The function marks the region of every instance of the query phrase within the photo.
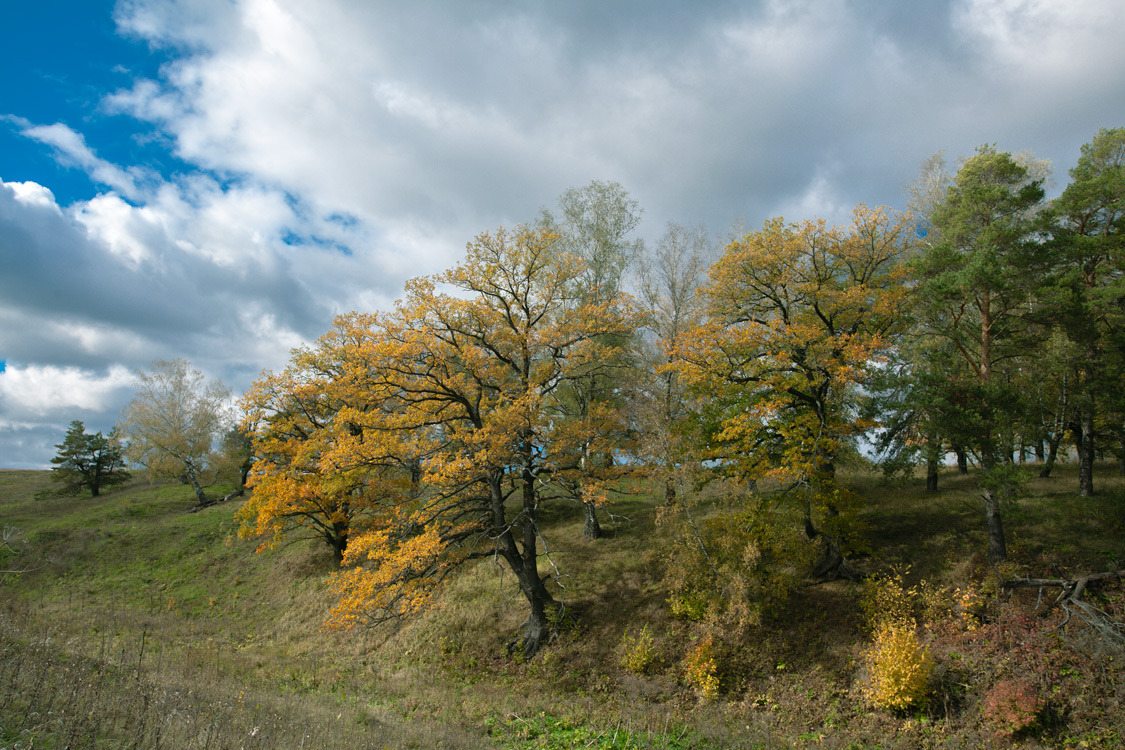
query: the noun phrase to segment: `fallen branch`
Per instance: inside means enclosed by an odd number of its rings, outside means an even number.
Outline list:
[[[1007,580],[1002,583],[1002,589],[1009,590],[1023,588],[1034,588],[1039,590],[1038,602],[1042,600],[1043,590],[1047,588],[1060,588],[1060,593],[1050,606],[1058,607],[1064,611],[1065,617],[1058,627],[1064,628],[1075,614],[1090,626],[1108,642],[1125,650],[1125,625],[1114,620],[1106,613],[1081,598],[1088,588],[1102,585],[1108,582],[1119,582],[1125,579],[1125,569],[1077,577],[1073,579],[1053,578],[1024,578]]]
[[[227,502],[237,497],[243,496],[245,492],[242,488],[229,493],[221,497],[208,497],[205,502],[198,502],[187,510],[188,513],[195,513],[218,504]]]

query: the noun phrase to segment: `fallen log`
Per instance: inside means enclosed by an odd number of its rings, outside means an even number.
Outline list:
[[[1022,578],[1006,580],[1001,585],[1004,590],[1030,588],[1039,589],[1039,599],[1036,606],[1042,599],[1044,588],[1059,588],[1060,592],[1050,606],[1060,608],[1066,615],[1059,625],[1060,629],[1066,626],[1074,615],[1088,624],[1107,642],[1125,651],[1125,624],[1115,621],[1105,612],[1081,598],[1089,588],[1125,580],[1125,569],[1121,569],[1077,577],[1072,579],[1056,578]]]

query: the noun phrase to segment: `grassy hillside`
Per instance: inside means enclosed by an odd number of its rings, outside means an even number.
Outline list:
[[[580,513],[557,512],[543,524],[552,559],[562,573],[558,593],[572,615],[559,640],[527,664],[509,657],[507,645],[525,613],[513,578],[485,560],[452,579],[437,605],[402,628],[343,633],[322,629],[332,555],[309,541],[261,554],[236,536],[233,503],[186,513],[193,501],[189,487],[132,483],[97,498],[35,497],[51,484],[46,472],[4,471],[0,474],[0,521],[8,540],[0,555],[0,747],[355,748],[596,747],[600,748],[971,747],[993,742],[1031,747],[1119,747],[1125,740],[1125,658],[1076,620],[1059,629],[1062,613],[1035,605],[1035,591],[998,598],[985,564],[982,513],[971,477],[943,476],[942,492],[925,496],[918,482],[888,481],[861,473],[851,481],[862,497],[867,556],[858,563],[870,572],[907,568],[907,584],[925,580],[929,589],[958,586],[982,598],[980,624],[965,630],[937,620],[926,633],[939,666],[931,703],[906,713],[872,710],[864,704],[862,654],[870,638],[859,604],[861,585],[841,581],[804,587],[751,637],[721,653],[719,698],[704,702],[684,680],[683,659],[693,642],[693,623],[672,617],[662,576],[668,530],[656,524],[657,507],[644,493],[614,502],[605,540],[583,541]],[[1059,576],[1125,567],[1125,481],[1101,472],[1099,497],[1081,500],[1072,491],[1076,479],[1063,468],[1058,478],[1031,481],[1027,496],[1006,509],[1012,561],[1005,575]],[[998,681],[1031,673],[1047,688],[1034,725],[1001,742],[987,719],[990,688]],[[1120,621],[1123,607],[1120,585],[1091,593],[1090,600]],[[647,637],[643,670],[622,665],[623,650]]]

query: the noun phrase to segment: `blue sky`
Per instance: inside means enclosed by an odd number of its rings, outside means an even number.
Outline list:
[[[705,226],[718,242],[771,216],[842,220],[858,202],[901,206],[922,162],[940,150],[953,165],[984,142],[1051,162],[1050,193],[1062,189],[1080,148],[1099,128],[1121,126],[1125,110],[1125,6],[1118,0],[949,0],[910,4],[888,0],[764,0],[760,2],[370,2],[358,0],[142,0],[0,3],[0,40],[7,57],[0,80],[0,362],[0,467],[44,466],[73,418],[98,431],[110,428],[131,396],[137,370],[159,358],[184,357],[241,392],[262,369],[283,366],[290,349],[325,332],[337,312],[390,306],[407,278],[448,267],[477,232],[532,219],[566,190],[596,179],[619,181],[645,209],[638,236],[653,244],[668,222]]]
[[[105,112],[101,105],[106,93],[129,85],[136,76],[153,77],[167,56],[153,49],[142,39],[119,34],[113,18],[114,3],[101,0],[82,2],[43,0],[33,3],[5,3],[0,6],[0,43],[11,61],[21,62],[0,67],[0,99],[4,115],[20,117],[35,123],[64,122],[83,134],[107,160],[126,164],[147,164],[162,170],[174,167],[167,149],[144,137],[155,131],[130,117]],[[0,128],[0,153],[4,153],[0,177],[31,176],[48,185],[63,204],[90,197],[96,187],[82,169],[61,164],[48,149],[35,148],[10,121]]]

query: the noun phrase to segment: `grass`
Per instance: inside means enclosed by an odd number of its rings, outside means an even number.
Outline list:
[[[564,575],[551,584],[570,614],[557,641],[528,663],[509,658],[506,646],[525,614],[513,577],[485,559],[452,578],[436,605],[399,629],[337,633],[320,627],[330,603],[323,581],[333,567],[328,549],[300,542],[261,555],[237,537],[233,503],[187,513],[193,502],[189,487],[131,482],[96,498],[36,497],[51,485],[46,472],[0,471],[0,524],[10,532],[0,560],[0,573],[0,748],[103,747],[564,748],[970,747],[994,742],[980,716],[983,692],[1021,653],[1013,632],[1053,657],[1048,665],[1030,654],[1022,669],[1041,674],[1052,713],[1017,740],[1027,747],[1114,747],[1125,736],[1123,658],[1106,652],[1076,623],[1057,631],[1058,613],[1024,619],[1033,602],[995,600],[980,631],[928,631],[943,671],[934,704],[909,716],[872,711],[862,703],[860,657],[868,636],[857,603],[858,587],[843,581],[799,588],[771,621],[718,649],[723,687],[719,699],[702,703],[683,679],[683,657],[697,639],[698,625],[672,617],[662,573],[668,529],[658,524],[656,503],[643,493],[619,498],[604,519],[609,538],[584,542],[580,512],[551,512],[543,526],[552,561]],[[871,555],[857,562],[871,572],[909,565],[911,582],[924,579],[936,586],[985,585],[983,510],[972,478],[943,473],[940,493],[925,494],[918,480],[889,480],[859,470],[847,479],[865,501],[861,514]],[[1125,481],[1102,470],[1097,498],[1077,498],[1073,467],[1061,466],[1057,479],[1029,481],[1024,497],[1005,509],[1013,574],[1056,575],[1125,567]],[[644,671],[623,667],[620,645],[646,625],[653,639]],[[1116,614],[1121,603],[1111,595],[1098,603]]]

